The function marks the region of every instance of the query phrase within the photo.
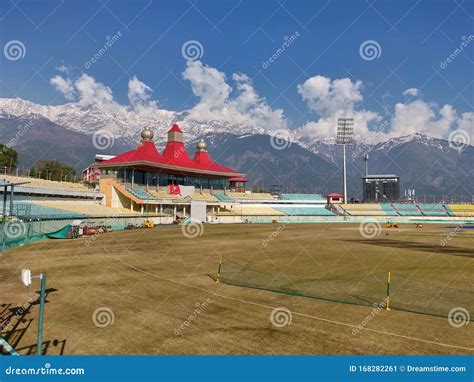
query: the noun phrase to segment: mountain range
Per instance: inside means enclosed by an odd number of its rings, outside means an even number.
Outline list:
[[[196,122],[187,119],[187,112],[177,112],[162,110],[150,115],[138,113],[124,108],[111,110],[98,105],[85,107],[77,103],[51,106],[18,99],[0,99],[0,143],[16,149],[19,154],[20,168],[28,168],[40,159],[55,159],[70,165],[80,171],[93,161],[95,154],[117,154],[136,146],[141,130],[147,127],[155,131],[155,141],[160,150],[165,146],[167,129],[174,123],[179,123],[185,134],[185,140],[190,155],[194,152],[194,145],[201,137],[207,141],[210,153],[216,161],[247,174],[251,185],[255,183],[267,189],[273,187],[290,192],[340,192],[342,187],[342,151],[333,139],[309,141],[290,133],[291,140],[279,146],[275,145],[275,138],[261,128],[218,121]],[[402,137],[393,138],[381,143],[371,143],[356,141],[347,150],[349,196],[360,197],[362,185],[360,178],[365,174],[364,153],[369,155],[369,174],[396,174],[401,177],[401,189],[415,189],[418,196],[425,195],[429,200],[445,195],[471,197],[474,189],[474,146],[467,146],[460,150],[450,146],[448,141],[419,134],[414,134]],[[104,150],[94,147],[94,134],[102,131],[114,137]]]

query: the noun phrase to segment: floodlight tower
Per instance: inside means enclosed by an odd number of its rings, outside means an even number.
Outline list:
[[[354,118],[338,118],[337,135],[336,142],[338,145],[342,145],[343,149],[343,172],[344,194],[344,203],[347,203],[347,183],[346,160],[346,146],[352,144]]]
[[[369,156],[367,152],[366,154],[364,154],[363,158],[365,162],[365,175],[367,178],[368,174],[368,162]]]

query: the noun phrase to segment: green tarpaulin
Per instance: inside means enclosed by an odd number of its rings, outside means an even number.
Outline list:
[[[63,239],[67,238],[67,234],[69,230],[70,226],[69,224],[59,230],[51,233],[47,233],[46,235],[48,238],[55,239]]]

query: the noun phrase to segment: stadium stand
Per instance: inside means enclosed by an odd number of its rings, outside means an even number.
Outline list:
[[[474,204],[451,204],[446,206],[450,215],[458,217],[474,217]]]
[[[218,202],[218,199],[214,196],[209,193],[205,193],[195,192],[193,196],[192,195],[192,200],[197,201],[216,202]]]
[[[341,206],[348,215],[355,216],[387,216],[387,212],[383,210],[380,204],[342,204]]]
[[[271,215],[276,216],[284,216],[285,214],[269,206],[261,205],[242,204],[233,208],[233,213],[237,215],[241,215],[262,216],[267,216]]]
[[[272,200],[274,199],[272,195],[268,193],[254,193],[234,192],[229,192],[229,196],[231,197],[235,200]]]
[[[53,181],[42,179],[33,178],[27,177],[21,177],[6,175],[2,175],[0,178],[1,181],[13,183],[30,182],[24,185],[31,188],[44,189],[61,190],[72,191],[85,192],[89,192],[93,191],[91,188],[87,187],[80,183],[65,182],[59,181]]]
[[[215,193],[214,195],[219,201],[226,202],[232,202],[234,201],[232,197],[230,195],[219,193]]]
[[[157,199],[152,195],[150,193],[138,188],[134,189],[128,188],[126,190],[135,197],[144,201],[154,201]]]
[[[274,209],[283,213],[289,216],[336,216],[332,211],[330,211],[323,207],[282,207],[274,207]]]
[[[393,206],[399,213],[400,215],[405,216],[422,216],[422,214],[415,204],[411,204],[407,203],[408,204],[398,203],[394,203]]]
[[[261,205],[248,205],[242,204],[242,205],[235,208],[234,207],[234,211],[241,211],[242,215],[283,215],[285,214],[281,212],[276,209],[269,206]]]
[[[134,212],[129,209],[123,208],[110,208],[99,204],[85,203],[76,203],[56,201],[35,201],[30,204],[36,208],[41,208],[54,210],[58,210],[58,209],[70,214],[75,214],[79,216],[101,217],[116,216],[140,216],[140,212]]]
[[[63,209],[59,206],[50,206],[41,203],[37,204],[22,202],[15,202],[13,206],[13,214],[18,217],[22,219],[28,220],[49,219],[66,219],[73,218],[84,217],[84,214],[77,212]],[[3,202],[0,202],[0,209],[4,208],[3,207]]]
[[[326,203],[326,200],[322,195],[318,194],[281,194],[279,199],[286,200],[307,200],[316,201],[322,203]]]
[[[380,205],[382,209],[386,214],[388,216],[397,216],[399,215],[393,208],[391,204],[385,203],[381,203]]]
[[[428,216],[447,216],[447,212],[445,207],[441,204],[418,204],[419,209],[422,211],[423,215]]]
[[[159,191],[151,190],[146,191],[156,199],[171,200],[176,200],[181,198],[180,195],[168,194],[170,193],[164,192]]]

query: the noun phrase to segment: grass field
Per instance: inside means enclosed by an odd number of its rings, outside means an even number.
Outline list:
[[[369,239],[362,237],[357,224],[297,224],[282,226],[267,224],[243,225],[205,225],[201,236],[191,239],[184,236],[179,225],[142,230],[115,232],[72,240],[47,240],[5,252],[0,257],[0,293],[2,335],[22,354],[34,353],[36,349],[38,280],[27,290],[18,277],[22,268],[30,268],[33,274],[46,271],[48,292],[45,307],[44,354],[370,354],[474,354],[474,322],[455,328],[445,318],[393,310],[374,311],[371,307],[342,304],[216,283],[208,274],[215,275],[221,255],[256,270],[291,278],[361,276],[388,270],[439,285],[465,289],[474,294],[474,230],[466,230],[453,235],[445,247],[440,244],[453,230],[439,225],[427,225],[417,230],[411,224],[396,229],[383,229],[379,236]],[[292,317],[290,325],[276,327],[270,319],[273,308],[288,308]],[[354,328],[362,324],[363,329],[354,334]],[[28,299],[35,301],[28,307]]]

